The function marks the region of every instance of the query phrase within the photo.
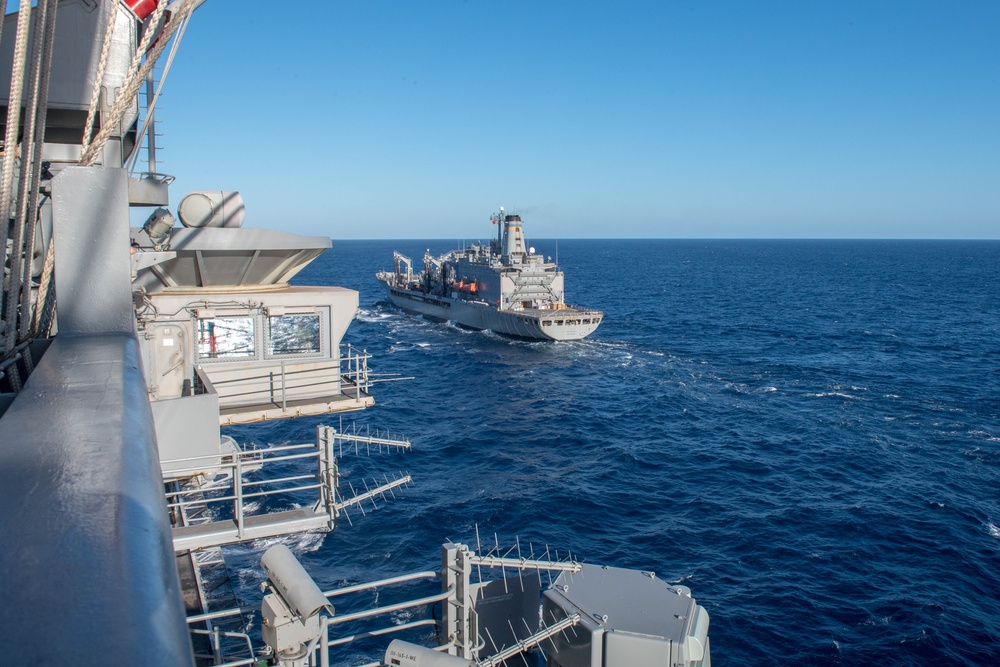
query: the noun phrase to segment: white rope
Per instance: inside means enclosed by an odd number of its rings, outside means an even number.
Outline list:
[[[0,181],[0,256],[6,261],[6,249],[8,237],[8,221],[10,214],[15,162],[17,153],[16,144],[20,121],[20,114],[28,34],[31,10],[31,0],[21,0],[19,12],[11,73],[11,84],[8,105],[7,123],[2,165],[2,181]],[[4,336],[8,336],[13,324],[9,323]],[[5,261],[0,266],[0,277],[2,277],[2,268]]]
[[[5,318],[9,325],[10,333],[6,338],[5,353],[9,353],[18,341],[17,333],[18,297],[21,291],[22,263],[25,252],[25,228],[29,213],[28,209],[31,187],[38,187],[35,174],[38,169],[35,159],[35,149],[41,80],[42,50],[45,40],[45,30],[48,24],[47,16],[51,9],[51,3],[47,0],[40,0],[33,13],[34,23],[32,39],[32,50],[28,72],[28,87],[21,146],[20,187],[18,194],[11,253],[9,259],[10,274],[6,288],[6,303]],[[32,227],[36,216],[31,216]]]
[[[43,316],[51,312],[52,306],[50,302],[49,295],[54,263],[54,229],[48,243],[40,282],[32,324],[31,332],[32,338],[47,333],[48,325],[47,316],[43,321]]]
[[[131,75],[120,89],[114,104],[98,134],[87,146],[81,155],[80,164],[86,166],[92,165],[115,127],[120,123],[125,111],[135,97],[140,86],[177,29],[195,8],[198,3],[194,0],[181,0],[179,10],[173,14],[171,22],[160,33],[159,38],[142,67]],[[54,308],[55,294],[51,287],[54,264],[54,238],[50,238],[47,248],[32,323],[32,336],[46,335],[50,327]],[[99,95],[92,97],[92,107],[97,103]],[[117,10],[117,1],[113,12]]]
[[[155,34],[158,34],[156,29],[169,1],[170,0],[158,0],[158,4],[147,20],[146,25],[146,29],[138,46],[134,55],[128,71],[131,72],[135,71],[139,68],[143,55],[147,52]]]
[[[43,46],[41,68],[42,77],[38,105],[38,127],[35,138],[33,159],[35,166],[32,173],[32,185],[30,190],[28,210],[31,214],[28,224],[25,242],[25,264],[23,272],[19,336],[23,339],[27,337],[30,331],[31,317],[31,289],[35,235],[37,225],[39,186],[41,178],[41,158],[47,121],[47,110],[51,72],[51,63],[54,44],[58,0],[48,0],[50,8],[46,16],[45,42]]]
[[[145,61],[137,71],[132,71],[129,77],[119,90],[113,106],[107,117],[108,123],[102,123],[101,130],[81,156],[80,163],[85,166],[92,165],[129,107],[133,102],[142,84],[169,42],[175,31],[180,27],[181,19],[186,18],[195,8],[195,0],[180,0],[181,6],[173,16],[170,22],[161,32],[155,45],[148,54]]]
[[[88,114],[85,124],[81,152],[85,151],[89,145],[94,121],[97,113],[100,97],[100,92],[108,59],[113,41],[114,27],[118,12],[118,0],[113,0],[105,27],[104,40],[91,95],[91,102],[88,110]]]
[[[0,17],[6,16],[7,0],[0,0]],[[0,36],[2,36],[2,30],[0,30]]]

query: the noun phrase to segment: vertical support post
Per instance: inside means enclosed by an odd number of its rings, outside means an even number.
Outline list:
[[[320,620],[321,625],[320,646],[320,667],[329,667],[329,639],[328,634],[329,620],[326,615],[321,615]]]
[[[367,393],[370,388],[368,381],[367,354],[367,350],[363,349],[362,355],[358,365],[362,368],[359,371],[359,391],[360,389],[360,383],[364,382],[364,389]],[[359,393],[359,400],[360,398],[360,391]]]
[[[222,665],[221,646],[221,641],[218,627],[213,625],[212,631],[213,655],[213,665]]]
[[[473,604],[470,585],[471,567],[468,549],[465,545],[449,543],[442,544],[442,570],[441,575],[443,592],[449,592],[449,596],[445,601],[442,613],[445,634],[450,643],[449,654],[468,659],[473,659],[473,650],[477,643],[478,628],[474,618]]]
[[[347,360],[346,369],[346,377],[350,383],[351,379],[351,345],[349,342],[347,345],[347,349],[346,362]]]
[[[319,481],[321,485],[322,501],[328,520],[328,529],[335,530],[337,513],[335,499],[335,491],[337,483],[337,476],[336,461],[333,450],[333,431],[332,427],[318,426],[317,431],[317,445],[319,461]]]
[[[244,513],[243,500],[242,477],[242,457],[240,453],[235,454],[234,477],[233,481],[234,487],[235,505],[234,512],[236,520],[238,537],[242,540],[244,529]]]
[[[147,109],[147,122],[148,124],[147,135],[148,174],[156,173],[157,169],[156,150],[156,144],[155,111],[153,105],[155,99],[154,82],[154,72],[152,68],[147,75],[145,84],[146,88],[145,93]]]
[[[281,361],[281,385],[282,407],[283,412],[287,407],[286,384],[285,361]]]

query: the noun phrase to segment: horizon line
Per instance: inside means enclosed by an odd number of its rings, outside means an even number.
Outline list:
[[[653,241],[936,241],[955,242],[972,241],[995,242],[1000,241],[1000,237],[876,237],[634,237],[630,236],[616,237],[560,237],[531,237],[541,241],[564,240],[584,240],[605,241],[628,240]],[[467,241],[471,238],[441,237],[349,238],[340,238],[330,235],[332,241],[444,241],[448,242],[459,241]]]

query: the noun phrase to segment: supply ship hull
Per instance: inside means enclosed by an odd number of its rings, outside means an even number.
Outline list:
[[[528,339],[566,341],[583,339],[595,331],[604,317],[601,311],[565,304],[562,273],[556,265],[526,246],[519,215],[503,215],[501,208],[501,214],[492,218],[493,223],[499,225],[498,239],[487,245],[475,245],[436,257],[425,254],[423,271],[414,274],[411,259],[394,252],[394,270],[379,272],[376,277],[385,289],[391,303],[406,312],[439,322],[450,321],[467,328],[493,331],[500,334]]]
[[[397,286],[380,278],[392,304],[410,314],[419,315],[436,322],[450,321],[467,328],[478,330],[489,330],[501,334],[520,338],[563,341],[578,340],[589,336],[599,325],[603,316],[601,312],[570,307],[559,310],[526,309],[503,311],[488,303],[436,296],[419,291]]]

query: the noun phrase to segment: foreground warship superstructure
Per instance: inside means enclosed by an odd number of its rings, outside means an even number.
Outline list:
[[[358,293],[340,287],[290,286],[291,279],[330,244],[330,239],[243,228],[244,208],[239,193],[208,190],[191,193],[171,213],[168,193],[171,177],[157,173],[153,107],[166,70],[152,70],[162,52],[175,49],[198,0],[131,1],[25,0],[18,15],[5,16],[0,55],[0,116],[6,119],[0,209],[10,212],[10,223],[0,225],[4,280],[0,330],[0,600],[0,622],[18,664],[252,665],[329,665],[332,647],[363,638],[437,628],[435,649],[385,637],[384,659],[370,665],[493,665],[537,646],[558,667],[624,667],[628,665],[709,665],[708,616],[683,586],[670,585],[647,573],[591,566],[527,552],[443,544],[439,569],[323,592],[284,544],[260,547],[257,538],[333,530],[347,511],[411,482],[404,473],[355,487],[341,483],[340,460],[352,449],[407,450],[407,439],[319,426],[313,443],[250,448],[221,433],[227,425],[361,410],[373,404],[367,354],[341,342],[358,306]],[[265,596],[249,607],[224,594],[228,579],[222,547],[239,542],[259,549]],[[439,594],[350,614],[337,614],[331,600],[424,578]],[[360,632],[348,624],[410,608],[424,608],[428,617]],[[153,209],[142,228],[130,228],[130,210]],[[547,572],[556,580],[544,589],[534,572]],[[146,172],[135,169],[140,150],[149,161]],[[441,618],[432,618],[428,606],[442,602]]]
[[[410,258],[394,252],[394,270],[379,272],[377,277],[394,305],[410,313],[422,315],[434,321],[451,321],[465,327],[523,338],[564,341],[583,339],[597,329],[603,317],[602,312],[566,304],[564,298],[564,273],[555,265],[526,245],[520,215],[506,214],[502,210],[491,218],[498,231],[498,238],[487,245],[477,244],[436,257],[425,254],[423,271],[415,275]]]

